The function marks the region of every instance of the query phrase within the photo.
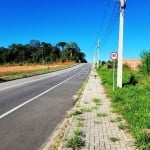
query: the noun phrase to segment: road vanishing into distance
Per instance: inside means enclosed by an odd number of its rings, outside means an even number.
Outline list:
[[[66,112],[72,108],[74,104],[73,96],[75,95],[80,88],[84,80],[87,76],[91,68],[91,64],[81,64],[71,68],[47,74],[16,80],[3,83],[0,83],[0,150],[36,150],[41,149],[60,122],[64,119],[67,113]]]

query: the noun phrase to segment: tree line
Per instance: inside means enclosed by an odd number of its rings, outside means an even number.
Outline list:
[[[14,44],[16,43],[11,44],[8,48],[2,47],[0,47],[0,64],[15,64],[34,63],[44,63],[42,62],[48,63],[50,62],[51,63],[59,61],[66,62],[64,61],[69,61],[82,62],[80,63],[86,62],[85,55],[81,50],[77,44],[78,43],[72,42],[69,43],[65,42],[58,42],[54,47],[52,44],[44,42],[40,42],[39,40],[31,40],[28,44],[22,45],[24,44]]]

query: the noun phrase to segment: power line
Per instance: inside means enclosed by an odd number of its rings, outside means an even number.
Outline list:
[[[103,14],[100,24],[98,30],[96,38],[94,45],[94,54],[96,60],[97,50],[97,40],[100,36],[101,38],[102,30],[106,21],[106,19],[108,14],[107,11],[108,12],[110,5],[110,0],[103,0],[104,9],[105,10],[103,11],[107,13],[104,13]]]
[[[100,27],[99,25],[99,30],[98,30],[94,46],[94,55],[96,59],[97,57],[96,58],[97,53],[97,49],[96,47],[97,43],[97,39],[100,38],[100,45],[101,53],[103,53],[103,49],[106,44],[108,41],[112,33],[116,28],[117,27],[116,24],[118,22],[119,16],[119,2],[114,0],[113,1],[111,0],[104,0],[102,1],[103,3],[104,8],[103,12],[104,12],[101,18]],[[113,40],[115,40],[114,37]],[[116,38],[117,40],[117,35]],[[117,29],[116,31],[118,31]]]
[[[119,12],[118,14],[119,10],[119,6],[118,3],[115,3],[115,4],[112,10],[111,16],[107,25],[106,30],[102,41],[103,47],[105,45],[109,38],[114,28],[113,24],[114,26],[116,22],[116,21],[119,16]]]

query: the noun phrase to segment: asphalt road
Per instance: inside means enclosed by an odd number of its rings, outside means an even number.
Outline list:
[[[42,145],[46,142],[49,137],[53,132],[57,125],[63,120],[65,116],[67,111],[71,109],[74,104],[73,97],[79,89],[90,70],[91,66],[90,64],[82,64],[65,70],[43,75],[22,79],[12,81],[0,84],[0,150],[35,150],[40,149]]]

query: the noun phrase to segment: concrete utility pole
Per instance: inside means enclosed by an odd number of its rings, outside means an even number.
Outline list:
[[[100,44],[99,39],[98,37],[97,49],[97,69],[99,66],[99,52]]]
[[[119,36],[118,51],[118,61],[117,76],[117,87],[123,88],[122,87],[122,74],[123,70],[122,72],[123,66],[123,58],[122,60],[123,56],[123,37],[124,21],[124,12],[126,5],[126,0],[120,0],[120,19],[119,32]]]

